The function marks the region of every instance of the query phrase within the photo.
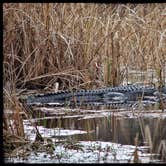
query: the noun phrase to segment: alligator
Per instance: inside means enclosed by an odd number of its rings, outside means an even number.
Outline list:
[[[141,102],[145,105],[158,103],[162,100],[165,104],[166,102],[166,86],[158,89],[152,86],[129,85],[126,86],[122,86],[112,87],[101,88],[93,90],[83,90],[85,89],[77,90],[72,90],[60,91],[55,93],[39,94],[27,97],[26,104],[30,105],[43,104],[41,105],[48,104],[52,104],[58,106],[85,106],[89,105],[94,106],[107,105],[115,107],[120,106],[125,106],[129,107],[135,105],[141,100]]]

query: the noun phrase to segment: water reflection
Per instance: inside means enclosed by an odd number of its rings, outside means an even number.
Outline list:
[[[155,145],[160,143],[161,140],[166,139],[166,119],[154,118],[125,118],[113,115],[114,116],[100,117],[93,118],[87,119],[82,119],[78,117],[64,118],[65,117],[50,119],[39,120],[38,125],[43,125],[44,127],[51,128],[60,128],[78,130],[83,130],[88,132],[90,134],[85,134],[77,137],[78,140],[92,140],[109,141],[126,145],[126,144],[131,145],[135,145],[134,139],[135,139],[137,133],[139,135],[138,144],[139,145],[144,145],[144,142],[149,140],[146,140],[146,134],[147,136],[145,129],[147,125],[150,131],[150,135],[148,135],[152,140],[152,141]]]

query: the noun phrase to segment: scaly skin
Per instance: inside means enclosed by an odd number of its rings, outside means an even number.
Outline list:
[[[68,90],[55,93],[42,94],[28,97],[27,102],[27,104],[31,105],[38,104],[42,104],[57,103],[57,106],[59,102],[60,106],[70,105],[68,106],[79,105],[112,105],[117,104],[122,105],[128,103],[126,104],[133,102],[133,103],[137,101],[141,98],[141,99],[146,101],[157,102],[160,100],[161,96],[158,90],[153,87],[146,87],[142,86],[128,85],[129,86],[124,86],[112,87],[104,88],[93,90],[80,90],[70,91]],[[166,100],[166,87],[159,89],[162,93],[162,97]]]

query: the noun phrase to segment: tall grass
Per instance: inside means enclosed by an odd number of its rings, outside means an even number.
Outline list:
[[[60,88],[66,88],[75,86],[92,87],[92,85],[100,86],[109,85],[115,85],[121,83],[123,79],[123,74],[124,70],[119,67],[125,66],[137,69],[146,70],[150,68],[154,69],[163,75],[163,71],[166,60],[165,51],[166,46],[165,25],[165,16],[166,4],[109,4],[59,3],[48,3],[44,4],[36,3],[20,3],[14,4],[3,4],[3,21],[4,32],[3,37],[4,59],[3,63],[4,73],[4,86],[8,82],[16,87],[36,87],[34,85],[53,86],[55,82],[60,82]]]

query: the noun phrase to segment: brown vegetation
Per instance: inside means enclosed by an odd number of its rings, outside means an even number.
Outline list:
[[[166,21],[165,17],[166,11],[166,4],[160,4],[92,4],[76,3],[52,4],[20,3],[16,4],[3,4],[3,11],[4,34],[3,38],[4,60],[3,64],[4,72],[4,86],[8,83],[13,87],[25,87],[26,84],[33,88],[36,85],[40,85],[52,87],[56,82],[60,82],[60,88],[65,88],[77,86],[82,86],[86,88],[93,85],[100,86],[115,85],[122,82],[124,69],[119,67],[128,67],[145,70],[150,69],[155,69],[159,75],[165,64],[166,58],[165,54],[166,50],[166,40],[165,33]]]

